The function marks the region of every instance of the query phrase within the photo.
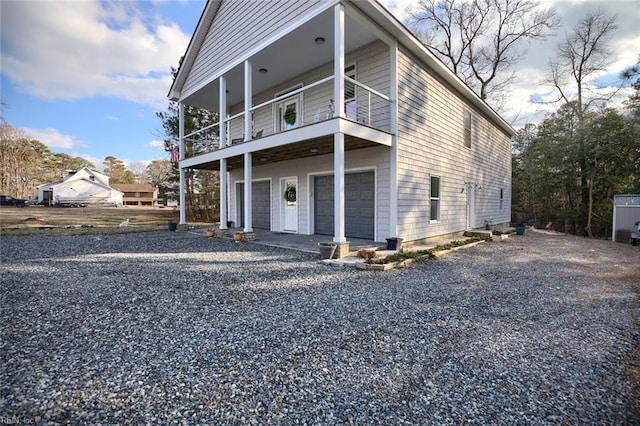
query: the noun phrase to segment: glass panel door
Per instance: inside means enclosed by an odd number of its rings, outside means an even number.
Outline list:
[[[278,127],[279,131],[283,131],[291,129],[297,127],[300,119],[299,97],[293,97],[295,98],[290,98],[278,104],[277,109]]]

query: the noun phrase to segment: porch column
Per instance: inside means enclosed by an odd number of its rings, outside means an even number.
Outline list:
[[[223,76],[221,76],[219,82],[219,149],[226,147],[226,123],[225,123],[227,107],[226,86],[226,78]]]
[[[335,102],[334,113],[334,117],[344,118],[345,114],[344,107],[344,91],[345,81],[344,77],[345,59],[345,40],[344,23],[345,19],[344,14],[344,7],[341,3],[334,7],[334,96]]]
[[[244,141],[246,142],[252,140],[251,112],[250,110],[252,106],[252,63],[248,60],[244,62]]]
[[[335,133],[334,136],[334,241],[336,243],[342,243],[346,242],[345,235],[345,217],[344,174],[345,170],[344,161],[344,133]]]
[[[252,222],[252,154],[248,152],[244,154],[244,223],[244,227],[243,231],[246,233],[253,233]]]
[[[180,213],[179,224],[186,224],[185,197],[185,174],[184,169],[180,166],[180,162],[178,162],[179,174],[179,205]],[[179,161],[184,159],[185,146],[184,145],[184,105],[181,103],[179,103]]]
[[[223,157],[220,161],[220,172],[219,181],[220,189],[219,193],[220,201],[219,199],[220,213],[219,211],[220,219],[220,224],[219,229],[224,230],[228,229],[227,226],[227,217],[228,219],[227,207],[227,159]]]

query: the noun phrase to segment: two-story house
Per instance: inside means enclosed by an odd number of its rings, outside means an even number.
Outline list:
[[[329,235],[344,255],[349,237],[383,241],[388,237],[400,237],[409,242],[460,233],[466,229],[510,222],[511,168],[510,141],[515,134],[514,129],[464,84],[377,1],[320,0],[314,1],[287,0],[254,2],[231,0],[208,0],[169,93],[181,112],[180,157],[181,187],[183,189],[185,168],[220,170],[221,229],[226,227],[224,217],[251,233],[254,227],[280,232]],[[184,104],[219,113],[220,122],[189,134],[184,134]],[[181,189],[181,223],[185,221],[184,197]]]
[[[123,205],[138,206],[158,206],[158,193],[159,191],[157,186],[150,184],[141,183],[127,184],[122,184],[113,184],[112,187],[117,190],[121,191],[123,194]]]

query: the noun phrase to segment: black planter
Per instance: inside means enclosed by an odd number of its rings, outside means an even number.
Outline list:
[[[387,244],[387,250],[397,250],[401,247],[403,239],[404,238],[386,238]]]
[[[169,222],[167,226],[169,231],[176,231],[177,229],[177,225],[179,225],[175,222]]]

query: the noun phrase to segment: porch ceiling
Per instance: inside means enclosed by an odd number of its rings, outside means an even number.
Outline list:
[[[252,157],[252,166],[256,167],[267,164],[304,158],[333,154],[334,150],[334,138],[332,134],[318,138],[312,139],[290,144],[253,152]],[[350,151],[372,147],[381,146],[380,144],[367,140],[348,135],[345,135],[345,151]],[[227,159],[227,169],[230,170],[242,169],[244,165],[244,160],[243,156],[236,156]],[[206,163],[198,166],[197,169],[216,170],[220,169],[219,160],[214,162]]]
[[[305,72],[325,64],[333,62],[333,46],[334,40],[333,9],[329,9],[257,53],[249,59],[252,63],[252,75],[253,93],[258,94],[264,92],[273,87],[289,82],[293,85],[299,83],[296,78]],[[353,19],[346,13],[345,18],[345,51],[350,52],[376,40],[376,36],[358,21]],[[216,79],[184,100],[185,104],[213,111],[219,111],[219,80]],[[243,102],[244,96],[244,66],[242,62],[225,74],[227,81],[227,104],[231,106]],[[325,40],[324,44],[315,44],[316,37],[321,37]],[[267,69],[266,73],[261,73],[259,69]]]

